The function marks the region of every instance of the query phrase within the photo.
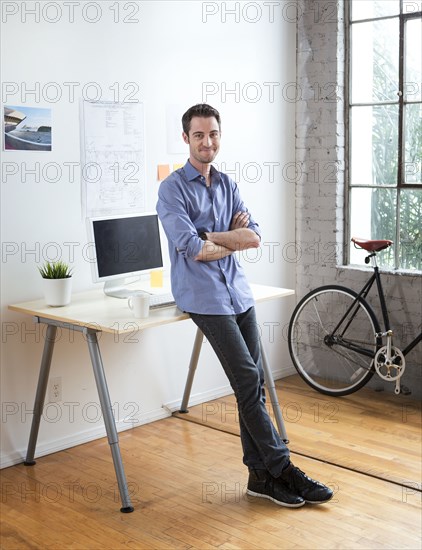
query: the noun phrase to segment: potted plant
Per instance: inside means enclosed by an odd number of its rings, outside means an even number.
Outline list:
[[[47,305],[58,307],[59,306],[64,306],[70,303],[71,299],[72,271],[69,266],[69,265],[61,261],[55,262],[46,262],[42,267],[38,267],[40,273],[43,279],[45,302],[46,300]]]

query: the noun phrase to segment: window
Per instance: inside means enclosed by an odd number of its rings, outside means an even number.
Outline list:
[[[383,267],[410,270],[422,270],[422,177],[421,173],[422,129],[422,45],[421,40],[422,14],[421,1],[393,0],[376,0],[372,1],[352,0],[349,4],[349,114],[348,164],[349,202],[349,236],[377,239],[391,239],[396,244],[380,254],[379,262]],[[363,263],[363,256],[351,247],[349,263]]]

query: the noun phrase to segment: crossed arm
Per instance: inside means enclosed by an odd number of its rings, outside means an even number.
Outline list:
[[[229,231],[223,232],[207,232],[203,247],[200,252],[195,258],[196,261],[211,261],[220,259],[232,254],[237,251],[253,248],[258,248],[260,245],[260,238],[255,232],[247,227],[249,223],[249,214],[245,212],[237,212],[233,217]]]

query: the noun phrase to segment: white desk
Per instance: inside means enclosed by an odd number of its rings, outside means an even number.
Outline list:
[[[47,307],[43,299],[9,306],[11,310],[33,316],[35,322],[47,324],[47,329],[34,405],[34,410],[25,464],[29,466],[35,464],[34,458],[41,416],[43,410],[57,327],[84,332],[87,341],[109,444],[112,456],[122,503],[121,512],[133,512],[128,491],[111,403],[98,343],[97,332],[106,332],[117,335],[189,319],[189,315],[174,307],[152,310],[148,319],[135,319],[127,305],[127,300],[108,297],[100,289],[72,295],[72,303],[63,307]],[[273,379],[263,346],[261,346],[265,378],[279,431],[283,439],[287,441],[286,435]],[[186,384],[181,406],[181,412],[188,412],[187,408],[193,380],[199,357],[203,339],[202,332],[198,329],[196,335],[191,357]],[[252,284],[251,287],[257,303],[294,294],[294,290]]]

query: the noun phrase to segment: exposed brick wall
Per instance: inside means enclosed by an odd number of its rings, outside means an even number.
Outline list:
[[[296,291],[298,300],[311,289],[326,284],[336,283],[358,290],[368,277],[368,271],[344,267],[345,171],[345,49],[344,0],[334,2],[327,0],[298,0],[297,51],[297,84],[300,97],[296,107],[296,163],[298,170],[296,189],[296,240],[300,252],[296,278]],[[384,274],[383,280],[385,292],[389,297],[390,320],[395,330],[395,344],[404,347],[421,329],[422,276]],[[402,381],[416,395],[421,395],[421,344],[407,357],[406,369]],[[394,383],[383,383],[377,376],[371,384],[393,392]],[[371,299],[374,308],[378,314],[377,300]]]

